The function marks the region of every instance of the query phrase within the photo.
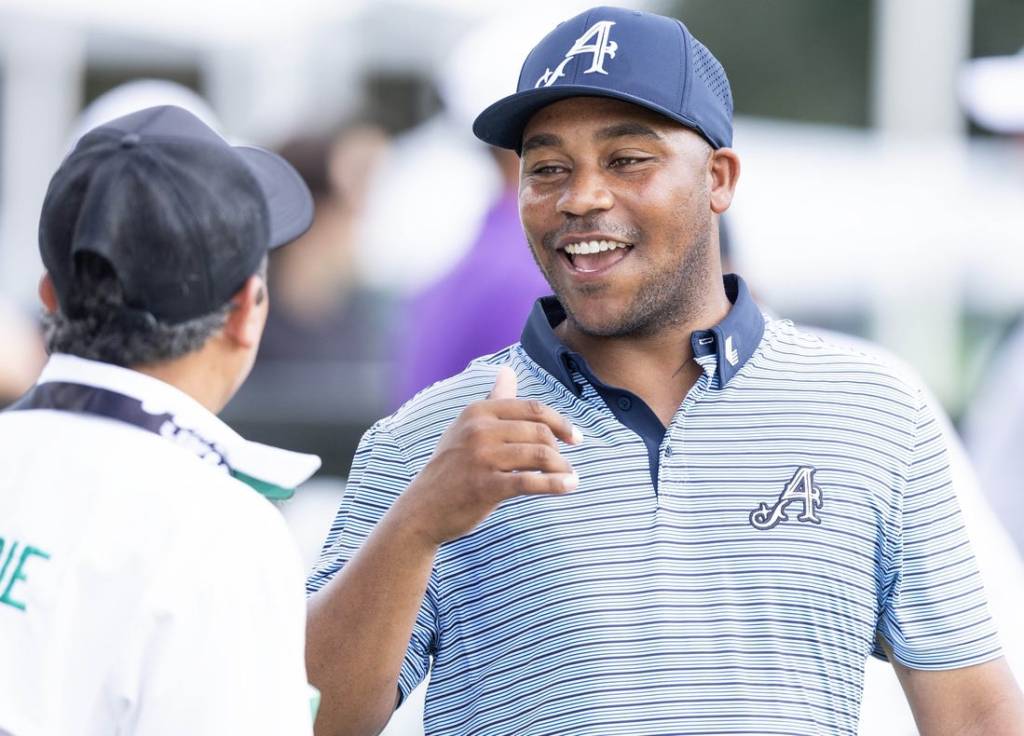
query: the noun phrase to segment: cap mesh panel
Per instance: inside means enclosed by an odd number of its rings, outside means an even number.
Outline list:
[[[692,64],[695,73],[723,104],[731,117],[733,110],[733,103],[729,83],[722,66],[706,47],[695,38],[693,38],[692,49]]]

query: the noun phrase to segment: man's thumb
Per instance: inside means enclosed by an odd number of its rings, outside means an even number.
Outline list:
[[[513,369],[506,365],[499,367],[494,385],[488,396],[489,399],[515,399],[517,391],[517,377]]]

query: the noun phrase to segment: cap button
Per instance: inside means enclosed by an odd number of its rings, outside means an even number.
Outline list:
[[[120,144],[122,148],[131,148],[136,146],[140,141],[140,136],[135,133],[127,133],[121,140]]]

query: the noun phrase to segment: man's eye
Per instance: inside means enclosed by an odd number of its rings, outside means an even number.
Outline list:
[[[636,157],[617,157],[608,164],[612,168],[618,168],[635,164],[648,160],[646,158]]]
[[[557,165],[543,165],[534,168],[531,173],[535,175],[553,175],[562,173],[565,171],[565,167]]]

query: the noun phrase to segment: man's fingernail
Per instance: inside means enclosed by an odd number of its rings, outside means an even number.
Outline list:
[[[579,482],[579,478],[578,473],[574,472],[563,477],[563,484],[566,491],[571,491],[577,489]]]
[[[572,438],[573,444],[579,444],[583,442],[584,437],[582,431],[578,427],[572,426]]]

